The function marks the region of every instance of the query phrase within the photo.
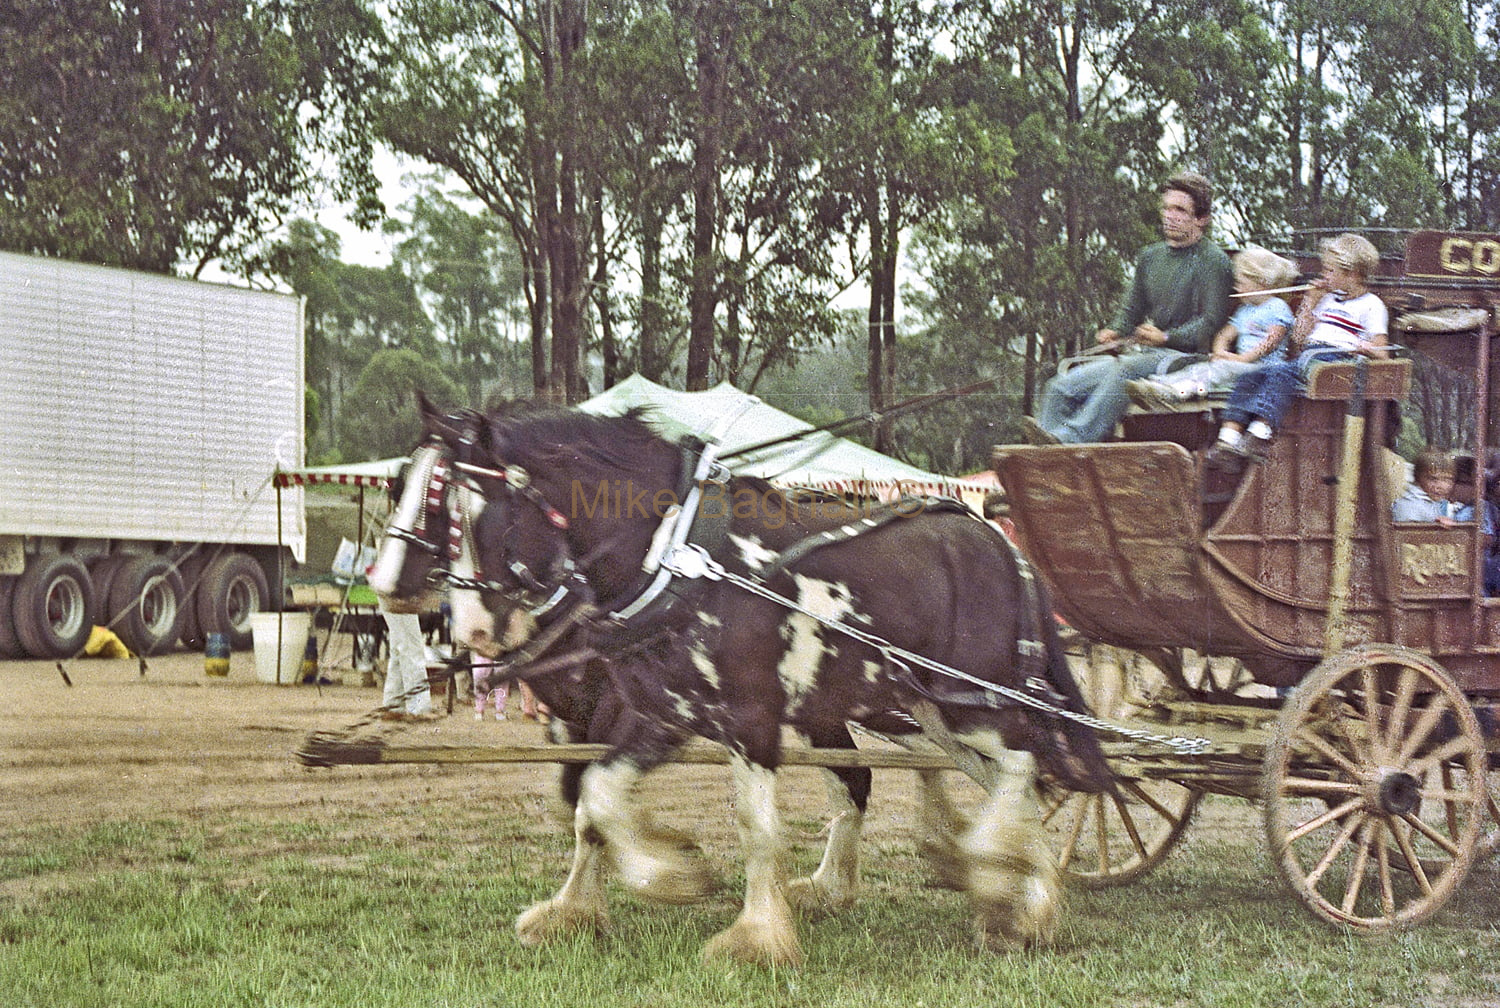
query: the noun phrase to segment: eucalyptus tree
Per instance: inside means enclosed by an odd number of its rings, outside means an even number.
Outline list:
[[[521,260],[531,332],[531,378],[535,392],[566,402],[584,393],[583,361],[588,216],[598,211],[580,202],[582,119],[589,111],[582,80],[588,17],[584,0],[391,0],[390,47],[384,55],[385,81],[370,97],[382,137],[396,149],[449,170],[507,226]]]
[[[370,137],[359,99],[371,82],[371,54],[382,30],[363,0],[48,0],[0,0],[0,247],[170,273],[182,261],[196,275],[209,261],[250,249],[331,181],[334,197],[355,200],[367,220],[376,212],[375,183],[369,169]]]
[[[507,233],[494,215],[470,213],[431,179],[403,206],[408,222],[393,221],[387,224],[387,232],[404,236],[395,247],[394,260],[429,304],[442,349],[446,350],[448,370],[460,379],[470,407],[482,404],[486,388],[502,379],[513,389],[530,373],[526,367],[517,375],[504,324],[521,303],[521,268]]]
[[[305,374],[307,383],[317,394],[320,407],[321,430],[310,432],[315,452],[335,448],[347,407],[360,412],[353,390],[357,377],[373,357],[387,349],[404,349],[427,359],[435,358],[437,345],[433,326],[422,305],[416,289],[398,265],[376,268],[340,262],[340,239],[328,229],[303,218],[292,221],[286,238],[270,246],[246,264],[250,271],[285,284],[304,297]]]
[[[1441,225],[1447,209],[1434,134],[1454,81],[1466,78],[1475,62],[1474,40],[1459,5],[1448,0],[1370,0],[1337,8],[1309,0],[1272,0],[1265,9],[1269,23],[1289,54],[1276,82],[1280,98],[1271,111],[1280,128],[1280,159],[1287,196],[1286,217],[1293,226],[1316,227]]]

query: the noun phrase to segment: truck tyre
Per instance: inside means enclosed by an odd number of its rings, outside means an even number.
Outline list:
[[[178,572],[184,583],[186,592],[183,601],[179,629],[179,640],[183,647],[189,650],[202,651],[206,643],[206,634],[202,627],[198,614],[198,600],[203,594],[202,584],[205,567],[194,557],[189,556],[179,563]]]
[[[16,635],[12,610],[12,601],[16,576],[0,576],[0,659],[10,659],[25,658],[26,654]]]
[[[16,582],[11,607],[16,635],[22,647],[36,658],[68,658],[80,653],[87,642],[95,622],[96,609],[93,583],[85,566],[74,557],[60,554],[44,554],[34,558]]]
[[[133,653],[143,656],[161,653],[178,639],[186,592],[181,578],[166,559],[152,555],[138,555],[127,559],[115,573],[110,600],[111,627]]]
[[[219,633],[226,635],[232,649],[246,649],[252,647],[251,614],[269,609],[270,597],[266,577],[259,564],[245,553],[233,552],[221,555],[208,565],[199,584],[196,613],[201,634]]]

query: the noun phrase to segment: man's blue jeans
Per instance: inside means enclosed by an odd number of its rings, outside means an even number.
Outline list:
[[[1125,382],[1164,372],[1171,363],[1184,355],[1178,351],[1161,347],[1136,350],[1078,365],[1052,379],[1044,388],[1036,419],[1039,425],[1064,443],[1086,443],[1102,441],[1110,434],[1130,405]]]

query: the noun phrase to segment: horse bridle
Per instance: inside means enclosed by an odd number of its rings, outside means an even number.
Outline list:
[[[429,585],[494,594],[528,610],[540,622],[581,591],[584,583],[563,535],[556,536],[556,548],[546,562],[547,571],[540,575],[521,559],[510,558],[500,579],[490,579],[482,571],[473,525],[487,502],[502,493],[511,505],[522,502],[536,509],[548,524],[560,532],[567,529],[569,520],[535,489],[526,470],[485,457],[484,464],[464,460],[460,455],[478,453],[473,417],[462,427],[444,427],[433,433],[414,455],[414,482],[421,484],[421,504],[409,528],[391,523],[386,533],[420,550],[433,559],[434,569],[427,576]],[[473,569],[473,577],[457,574],[453,569],[467,554]],[[511,540],[517,525],[512,519],[501,538]],[[439,539],[438,529],[446,529],[446,539]],[[445,558],[450,567],[440,566]]]

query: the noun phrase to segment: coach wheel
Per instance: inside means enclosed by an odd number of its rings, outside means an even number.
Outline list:
[[[1482,827],[1488,818],[1487,756],[1483,737],[1467,699],[1441,667],[1422,654],[1393,646],[1372,645],[1341,653],[1312,670],[1282,709],[1263,770],[1264,819],[1271,856],[1287,886],[1321,919],[1353,928],[1376,931],[1416,924],[1442,906],[1462,882],[1474,860]]]
[[[1181,839],[1202,797],[1202,791],[1168,780],[1151,780],[1138,774],[1128,759],[1110,759],[1116,775],[1116,794],[1088,794],[1058,790],[1043,799],[1043,818],[1066,879],[1085,888],[1102,888],[1126,884],[1153,870]],[[1103,650],[1097,645],[1090,649],[1087,671],[1079,672],[1080,686],[1092,712],[1108,721],[1121,718],[1138,706],[1135,662],[1132,653]]]
[[[115,575],[110,601],[111,626],[128,648],[137,655],[151,655],[163,651],[176,641],[180,632],[180,619],[186,594],[182,580],[167,560],[153,555],[138,555],[125,561]]]
[[[252,646],[250,619],[253,614],[268,609],[270,596],[266,577],[259,564],[245,553],[231,552],[219,556],[206,567],[198,591],[196,614],[198,623],[203,634],[218,633],[226,635],[233,649],[246,649]]]
[[[16,637],[26,652],[37,658],[55,658],[70,657],[82,650],[94,626],[95,600],[92,582],[84,565],[74,557],[60,554],[35,556],[15,583],[11,609]]]

